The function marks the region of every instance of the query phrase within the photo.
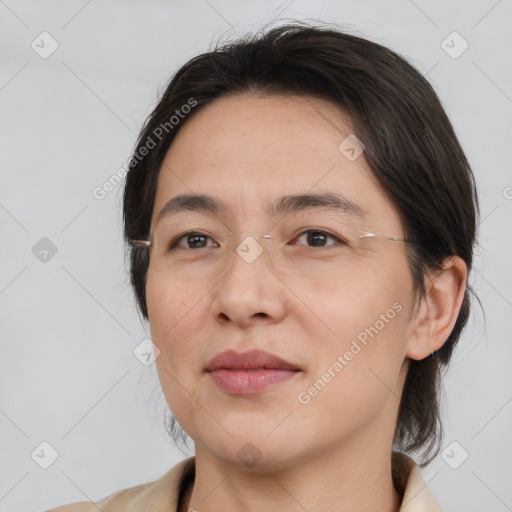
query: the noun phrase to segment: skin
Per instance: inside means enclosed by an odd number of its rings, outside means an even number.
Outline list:
[[[251,265],[236,255],[223,267],[215,262],[214,247],[192,260],[171,264],[169,254],[158,242],[151,250],[146,289],[151,336],[161,353],[156,362],[163,391],[172,413],[196,445],[196,479],[183,509],[247,511],[351,510],[392,512],[400,509],[401,498],[394,488],[391,473],[391,452],[399,402],[410,359],[423,359],[442,346],[455,324],[466,284],[466,266],[457,256],[447,260],[444,271],[427,277],[427,298],[415,306],[405,244],[377,238],[369,241],[352,257],[344,259],[338,249],[308,247],[305,237],[296,249],[298,267],[276,269],[265,251]],[[264,204],[286,194],[338,191],[360,206],[366,214],[367,228],[380,235],[404,237],[397,208],[373,176],[363,155],[351,162],[337,148],[352,130],[351,118],[338,107],[322,99],[290,96],[265,96],[253,93],[217,99],[186,121],[168,151],[159,176],[151,233],[176,233],[199,229],[216,241],[227,228],[246,233],[271,233],[290,240],[304,228],[320,228],[336,234],[336,217],[333,213],[313,212],[274,219],[265,215]],[[242,396],[223,393],[203,369],[213,356],[226,349],[241,351],[259,349],[271,352],[301,368],[294,378],[262,393]],[[397,301],[404,308],[307,404],[301,404],[296,397],[318,380],[364,328],[371,326]],[[187,212],[156,226],[156,216],[171,197],[188,192],[212,194],[225,202],[230,211],[226,217]],[[256,447],[261,457],[255,466],[246,467],[236,454],[248,441]]]

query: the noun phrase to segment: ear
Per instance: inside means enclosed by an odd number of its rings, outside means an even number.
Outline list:
[[[415,360],[421,360],[431,355],[435,351],[442,347],[452,331],[457,319],[466,289],[467,275],[467,268],[465,263],[459,256],[452,256],[444,260],[442,269],[426,276],[426,295],[422,300],[417,312],[411,321],[406,351],[408,357]]]

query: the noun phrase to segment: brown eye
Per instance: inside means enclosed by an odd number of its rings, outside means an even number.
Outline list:
[[[336,243],[344,244],[343,240],[325,231],[319,230],[307,230],[302,233],[298,236],[296,240],[306,237],[305,240],[307,245],[311,247],[327,247],[325,246],[336,245],[334,244],[326,244],[325,242],[329,239],[335,240]]]
[[[205,234],[198,232],[189,232],[180,236],[171,244],[170,248],[171,250],[177,247],[187,249],[194,249],[208,247],[218,246],[219,244],[205,245],[205,240],[213,240]],[[185,242],[186,246],[181,245],[182,240]]]

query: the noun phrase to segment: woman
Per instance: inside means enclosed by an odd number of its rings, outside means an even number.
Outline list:
[[[467,283],[472,264],[478,205],[472,172],[450,123],[432,87],[410,64],[387,48],[333,28],[294,23],[231,43],[192,59],[176,73],[141,132],[126,181],[124,199],[125,238],[130,245],[131,280],[142,316],[149,322],[160,382],[173,417],[171,428],[176,440],[185,433],[194,441],[196,455],[179,463],[158,481],[118,492],[100,501],[60,507],[55,511],[215,511],[296,510],[441,511],[419,472],[438,453],[442,437],[437,396],[441,368],[447,364],[469,315],[471,289]],[[421,467],[404,451],[422,453]]]

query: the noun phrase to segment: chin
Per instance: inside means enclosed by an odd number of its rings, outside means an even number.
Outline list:
[[[196,453],[202,451],[197,449],[198,445],[203,447],[214,457],[230,465],[234,465],[238,469],[246,469],[253,472],[273,471],[293,466],[305,454],[297,452],[297,448],[304,445],[303,440],[296,440],[289,436],[276,436],[272,439],[268,435],[268,429],[263,433],[258,433],[233,434],[233,438],[226,433],[222,438],[209,436],[208,439],[202,438],[196,445]]]

